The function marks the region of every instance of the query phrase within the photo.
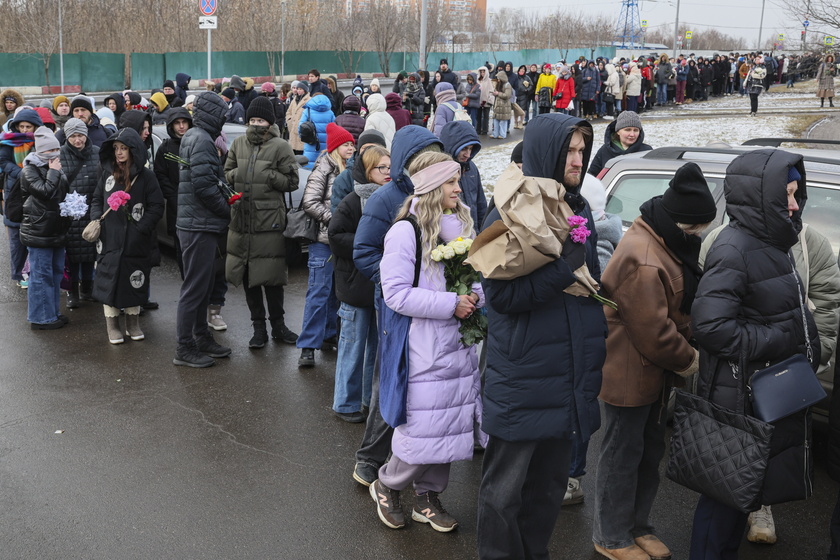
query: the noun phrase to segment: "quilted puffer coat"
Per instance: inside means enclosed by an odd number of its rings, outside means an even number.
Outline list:
[[[68,142],[63,145],[60,152],[60,159],[64,173],[68,178],[73,177],[73,181],[69,186],[69,192],[75,192],[85,196],[89,205],[91,201],[100,177],[101,171],[99,160],[99,148],[93,145],[89,138],[84,147],[80,150],[74,147]],[[90,208],[85,216],[77,220],[73,220],[65,241],[66,254],[71,262],[93,262],[97,259],[95,245],[82,239],[82,232],[90,221]]]

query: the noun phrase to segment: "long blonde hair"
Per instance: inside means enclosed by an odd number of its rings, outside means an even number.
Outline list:
[[[438,187],[430,192],[420,195],[411,194],[406,198],[397,215],[396,222],[410,216],[412,203],[416,198],[417,202],[414,208],[414,215],[420,229],[422,246],[422,256],[428,275],[432,272],[434,262],[431,258],[431,252],[437,245],[441,230],[440,221],[443,211],[443,203],[444,197],[442,188]],[[453,160],[448,154],[437,152],[427,152],[419,155],[412,163],[409,170],[409,174],[413,174],[433,164]],[[473,229],[473,222],[469,209],[459,200],[454,212],[462,224],[461,237],[472,237]]]
[[[332,151],[327,154],[332,160],[335,164],[338,169],[338,174],[342,172],[346,169],[346,161],[340,156],[338,152],[338,147]]]

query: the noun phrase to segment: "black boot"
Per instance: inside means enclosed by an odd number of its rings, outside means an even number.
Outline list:
[[[80,290],[79,296],[81,301],[88,301],[92,302],[96,300],[92,297],[93,280],[82,280]]]
[[[259,349],[264,347],[268,340],[268,336],[265,321],[254,321],[253,326],[254,334],[249,342],[249,348]]]
[[[833,102],[833,98],[830,97],[829,100],[829,106],[833,108],[834,107]]]
[[[824,105],[825,98],[821,98],[821,108],[825,106]]]
[[[74,309],[79,307],[80,296],[79,293],[79,282],[72,282],[70,290],[67,293],[67,303],[66,305],[67,309]]]

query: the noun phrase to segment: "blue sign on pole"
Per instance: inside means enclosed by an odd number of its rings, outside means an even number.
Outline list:
[[[199,0],[201,14],[205,16],[211,16],[216,13],[217,7],[217,0]]]
[[[803,26],[807,28],[808,27],[810,22],[808,20],[804,20],[806,21],[803,21]]]

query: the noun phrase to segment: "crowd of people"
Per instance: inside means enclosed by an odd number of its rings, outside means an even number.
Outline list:
[[[805,57],[729,56],[575,61],[517,67],[508,61],[480,68],[461,79],[443,59],[437,72],[400,73],[387,95],[376,78],[343,95],[336,79],[312,70],[304,80],[278,86],[233,76],[223,89],[188,94],[189,75],[180,74],[146,99],[132,90],[108,96],[99,111],[89,96],[58,97],[37,108],[9,89],[2,93],[5,117],[0,148],[12,280],[28,291],[28,320],[33,330],[54,330],[70,323],[60,304],[63,289],[68,310],[93,301],[102,304],[109,344],[144,340],[140,313],[158,307],[151,297],[151,271],[160,261],[155,229],[162,218],[173,240],[182,282],[177,309],[175,366],[205,368],[232,354],[213,334],[229,328],[221,314],[229,284],[243,287],[251,319],[250,349],[263,349],[270,338],[300,349],[299,368],[314,367],[318,350],[338,350],[332,410],[343,421],[366,424],[352,478],[369,489],[379,520],[394,530],[407,525],[400,492],[412,487],[411,519],[446,533],[459,524],[441,503],[452,463],[484,450],[477,531],[479,558],[545,558],[561,505],[580,503],[590,436],[604,424],[594,495],[593,543],[597,553],[614,560],[665,560],[672,557],[650,520],[665,449],[664,407],[670,390],[695,375],[711,401],[731,410],[739,358],[743,366],[775,363],[805,350],[826,367],[837,343],[840,269],[826,239],[801,222],[806,197],[803,158],[780,150],[762,149],[737,157],[729,167],[724,187],[730,223],[701,242],[700,235],[716,217],[716,204],[696,163],[679,168],[665,193],[646,201],[624,237],[619,217],[606,212],[606,192],[595,176],[610,158],[647,149],[640,113],[662,106],[763,89],[811,71]],[[517,227],[557,231],[556,251],[535,265],[528,257],[512,261],[505,275],[489,274],[454,293],[444,260],[446,247],[506,224],[509,244],[515,236],[510,201],[522,191],[518,204],[538,218]],[[751,540],[770,543],[776,539],[768,501],[752,516],[702,495],[695,511],[690,559],[734,559],[747,526]],[[287,195],[298,188],[301,154],[310,170],[299,208],[313,223],[303,321],[298,335],[285,320]],[[529,124],[494,192],[510,194],[488,204],[475,158],[484,135],[500,139]],[[808,414],[804,411],[784,424],[783,450],[808,443]],[[474,315],[487,317],[482,369],[476,345],[466,343],[459,328]],[[813,67],[820,98],[833,100],[834,59],[829,55]],[[770,484],[810,477],[807,465],[786,463]],[[614,116],[599,147],[589,122],[605,114]],[[154,152],[149,134],[156,123],[165,123],[169,138]],[[832,521],[832,557],[840,557],[840,505]],[[577,291],[582,273],[612,305]],[[229,121],[247,126],[229,146],[222,127]]]

